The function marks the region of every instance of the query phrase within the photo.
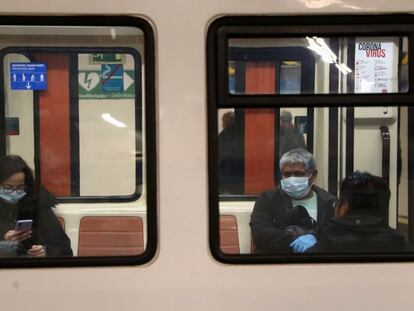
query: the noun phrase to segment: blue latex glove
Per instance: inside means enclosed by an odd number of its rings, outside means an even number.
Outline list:
[[[306,251],[317,243],[316,237],[314,235],[310,234],[306,234],[299,237],[292,242],[289,246],[293,249],[294,253],[302,253],[306,252]]]

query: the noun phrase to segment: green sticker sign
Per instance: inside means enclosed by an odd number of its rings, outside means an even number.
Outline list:
[[[78,77],[79,87],[79,99],[135,99],[135,91],[134,70],[123,70],[123,87],[119,90],[112,92],[103,89],[101,71],[79,71]]]
[[[122,63],[123,59],[123,54],[99,53],[101,54],[92,54],[91,57],[91,62],[92,64],[109,63]]]

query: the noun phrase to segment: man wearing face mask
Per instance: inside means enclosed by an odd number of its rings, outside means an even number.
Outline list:
[[[317,243],[319,225],[333,216],[337,198],[314,184],[317,174],[315,159],[311,153],[304,149],[298,148],[283,154],[279,163],[282,179],[280,184],[276,189],[263,193],[256,201],[252,215],[250,224],[257,253],[305,253]]]

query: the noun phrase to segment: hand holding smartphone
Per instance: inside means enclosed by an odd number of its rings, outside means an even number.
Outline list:
[[[32,219],[25,219],[23,220],[17,220],[16,223],[15,230],[18,231],[30,231],[32,227],[33,221]]]

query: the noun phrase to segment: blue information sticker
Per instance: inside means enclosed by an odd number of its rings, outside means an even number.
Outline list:
[[[101,64],[101,78],[102,90],[106,92],[124,92],[124,79],[123,81],[124,72],[122,64]]]
[[[47,72],[45,63],[10,63],[10,86],[12,90],[47,90]]]

